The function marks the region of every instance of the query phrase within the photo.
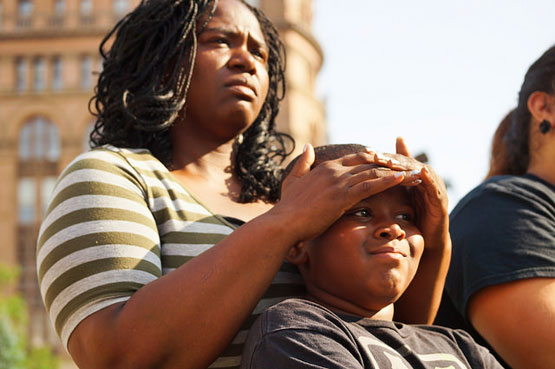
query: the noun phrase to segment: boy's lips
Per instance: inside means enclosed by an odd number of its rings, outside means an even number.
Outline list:
[[[398,254],[406,258],[407,254],[405,251],[398,247],[390,246],[381,246],[383,247],[373,248],[368,250],[368,253],[373,255],[386,254]]]

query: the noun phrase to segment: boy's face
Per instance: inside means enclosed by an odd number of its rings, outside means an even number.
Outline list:
[[[348,211],[325,232],[305,245],[306,259],[300,266],[309,291],[313,294],[317,290],[319,300],[330,299],[322,302],[334,306],[334,301],[344,301],[366,310],[377,311],[396,301],[408,286],[415,274],[424,248],[424,240],[415,223],[415,211],[409,194],[406,188],[398,186],[384,192],[365,199]]]

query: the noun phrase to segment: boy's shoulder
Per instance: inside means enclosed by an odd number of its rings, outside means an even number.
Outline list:
[[[313,328],[320,323],[327,324],[331,320],[337,322],[341,321],[338,315],[320,304],[303,298],[289,298],[270,307],[261,314],[260,319],[261,327],[266,334],[284,329],[304,329]]]

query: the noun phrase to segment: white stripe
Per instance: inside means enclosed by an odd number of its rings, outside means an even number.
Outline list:
[[[144,194],[141,189],[127,179],[120,175],[114,174],[103,170],[95,169],[80,169],[66,175],[57,185],[51,197],[54,198],[64,189],[74,184],[81,183],[101,183],[113,187],[119,187],[132,192],[144,198]]]
[[[53,223],[61,217],[74,211],[92,208],[122,209],[134,212],[141,216],[151,216],[148,208],[145,203],[142,205],[134,201],[119,197],[102,195],[81,195],[81,196],[69,198],[61,203],[54,209],[52,210],[44,220],[41,228],[45,230]]]
[[[136,168],[147,171],[158,171],[164,173],[169,173],[168,169],[159,161],[156,159],[138,160],[134,158],[130,157],[125,157],[131,165]],[[137,155],[141,155],[140,153]]]
[[[148,250],[141,247],[119,244],[113,244],[109,245],[101,245],[87,248],[73,253],[57,261],[45,274],[41,283],[41,293],[44,297],[46,291],[55,280],[64,273],[73,268],[88,262],[101,259],[112,258],[134,258],[140,260],[145,260],[150,262],[161,269],[161,259],[155,254]]]
[[[61,339],[65,349],[69,354],[68,345],[68,341],[71,334],[78,324],[87,317],[92,314],[108,306],[121,302],[129,300],[129,295],[124,297],[116,298],[111,298],[107,300],[95,301],[84,306],[80,308],[72,315],[68,319],[65,324],[62,328],[61,335]]]
[[[173,200],[168,196],[155,197],[157,198],[150,199],[152,212],[158,211],[162,209],[169,208],[178,211],[186,211],[194,213],[209,216],[213,215],[209,211],[200,204],[180,199],[175,199]]]
[[[113,270],[92,275],[76,282],[64,289],[56,296],[51,305],[49,314],[52,322],[56,322],[56,319],[63,308],[64,308],[77,296],[94,288],[108,285],[119,282],[132,282],[145,285],[150,282],[154,281],[156,277],[149,273],[135,270]]]
[[[153,245],[160,245],[159,235],[156,230],[139,223],[129,221],[111,220],[100,220],[96,221],[85,222],[72,225],[56,233],[47,240],[38,251],[37,256],[37,266],[38,268],[44,259],[50,252],[61,244],[69,240],[85,235],[95,233],[100,233],[121,232],[139,235],[152,241]]]
[[[171,219],[158,226],[161,234],[165,234],[169,232],[174,232],[179,231],[179,232],[202,233],[207,233],[227,235],[231,234],[234,230],[228,226],[221,224],[217,224],[205,223],[197,221],[184,221],[175,219]]]
[[[186,244],[166,243],[162,245],[162,255],[181,256],[197,256],[203,252],[214,246],[213,244]]]

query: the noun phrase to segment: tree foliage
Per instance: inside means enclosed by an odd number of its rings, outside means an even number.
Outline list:
[[[0,368],[5,369],[55,369],[59,368],[59,359],[52,353],[50,349],[45,347],[35,348],[31,348],[28,342],[27,332],[28,316],[28,311],[24,299],[15,293],[13,287],[18,277],[18,270],[0,265]]]

